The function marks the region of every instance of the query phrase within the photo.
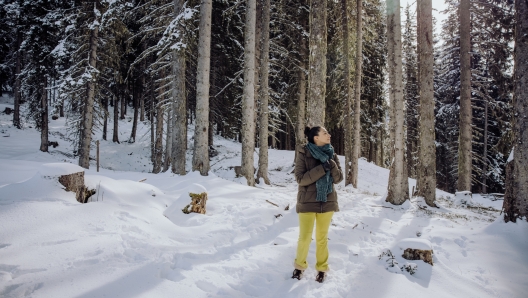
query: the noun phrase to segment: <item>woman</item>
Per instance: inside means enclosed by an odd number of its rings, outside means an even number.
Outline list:
[[[304,271],[308,266],[306,259],[312,237],[314,222],[316,227],[316,263],[315,267],[318,272],[316,281],[323,283],[328,269],[328,247],[327,236],[333,213],[339,210],[337,199],[337,194],[333,186],[343,180],[343,174],[338,159],[330,142],[330,135],[325,128],[317,126],[312,128],[306,127],[304,132],[308,140],[308,144],[298,149],[295,165],[295,176],[299,185],[298,190],[296,210],[298,214],[300,231],[296,256],[292,278],[301,279]]]

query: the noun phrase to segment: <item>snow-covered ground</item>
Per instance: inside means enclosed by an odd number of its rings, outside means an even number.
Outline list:
[[[383,201],[389,171],[361,160],[358,189],[337,185],[341,211],[335,214],[329,234],[330,271],[323,285],[314,281],[315,246],[313,242],[308,259],[311,265],[301,281],[290,279],[298,232],[295,202],[297,185],[291,173],[294,151],[269,150],[271,186],[246,187],[244,178],[236,178],[232,167],[240,164],[240,143],[215,137],[214,145],[220,154],[211,160],[212,170],[207,178],[192,172],[183,177],[169,173],[150,174],[148,125],[140,124],[137,142],[116,144],[101,140],[101,171],[96,173],[94,163],[85,173],[86,184],[97,191],[89,204],[81,204],[54,179],[49,177],[50,168],[65,169],[67,163],[76,164],[71,147],[62,137],[66,134],[64,119],[50,121],[50,140],[59,141],[59,146],[46,153],[39,152],[40,134],[26,122],[23,131],[11,127],[11,117],[0,113],[0,297],[352,297],[525,297],[528,290],[528,224],[524,222],[504,224],[499,213],[503,203],[475,195],[471,207],[460,205],[452,194],[437,191],[439,209],[427,208],[421,199],[415,198],[401,206],[393,206]],[[402,247],[412,242],[434,248],[434,267],[421,261],[408,261],[402,258]],[[187,193],[197,187],[197,183],[208,191],[207,214],[184,214],[181,210],[191,201]],[[120,141],[128,140],[131,123],[128,118],[119,122]],[[0,98],[0,112],[12,104],[5,98]],[[413,275],[400,267],[417,269]],[[192,150],[192,128],[189,132],[189,146]]]

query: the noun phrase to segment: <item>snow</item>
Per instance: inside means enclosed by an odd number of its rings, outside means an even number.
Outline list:
[[[512,148],[512,149],[507,160],[507,163],[511,162],[512,160],[513,162],[514,156],[514,148]]]
[[[56,176],[67,175],[80,172],[84,172],[85,169],[79,166],[73,164],[65,163],[46,163],[48,164],[44,164],[40,167],[39,172],[44,176]]]
[[[408,248],[415,249],[426,250],[430,250],[432,249],[432,245],[430,241],[425,239],[410,238],[407,238],[403,239],[398,242],[398,246],[404,250]]]
[[[116,144],[101,139],[98,131],[93,140],[100,140],[101,168],[97,173],[94,160],[85,174],[86,186],[97,191],[88,204],[81,204],[55,180],[43,177],[43,170],[72,171],[77,169],[72,147],[62,136],[66,135],[64,119],[50,121],[50,140],[60,143],[47,154],[39,151],[40,134],[26,122],[22,131],[13,128],[9,116],[0,113],[0,297],[366,297],[524,297],[528,289],[528,254],[528,222],[504,223],[500,214],[502,203],[473,193],[473,205],[458,204],[454,195],[437,190],[437,208],[428,207],[422,198],[413,198],[400,206],[394,206],[382,200],[387,188],[388,170],[360,159],[358,190],[340,183],[336,187],[341,211],[335,213],[329,235],[330,271],[324,284],[315,283],[315,242],[311,244],[308,260],[310,265],[301,281],[291,279],[298,234],[298,222],[295,208],[297,185],[292,174],[294,151],[270,150],[269,177],[273,185],[259,184],[255,187],[248,187],[244,178],[236,178],[232,167],[240,164],[241,144],[214,136],[214,147],[220,154],[211,159],[212,171],[206,178],[193,171],[183,176],[170,173],[153,174],[149,156],[148,123],[138,123],[138,142]],[[434,266],[401,258],[402,244],[432,248]],[[207,214],[184,214],[180,211],[190,202],[189,192],[201,192],[205,189],[208,193]],[[127,140],[131,129],[130,115],[119,122],[120,140]],[[187,165],[190,171],[193,127],[189,127]],[[0,98],[0,111],[13,104],[8,100]],[[411,189],[416,182],[410,178]]]

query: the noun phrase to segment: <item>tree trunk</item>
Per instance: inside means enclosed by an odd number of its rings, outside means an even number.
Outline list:
[[[134,110],[133,123],[131,134],[131,135],[128,142],[130,143],[134,143],[136,138],[137,127],[139,110],[138,102],[139,100],[137,94],[137,92],[133,92],[133,106]]]
[[[166,143],[164,159],[163,166],[163,172],[166,172],[169,168],[171,164],[172,156],[173,136],[172,130],[174,129],[173,124],[173,112],[172,108],[168,108],[167,111],[167,126]]]
[[[506,192],[504,204],[506,205],[506,199],[511,200],[512,208],[505,209],[505,222],[511,221],[515,222],[519,218],[523,218],[528,221],[528,120],[526,116],[528,113],[528,34],[528,4],[526,0],[515,0],[516,22],[515,28],[514,79],[514,101],[513,105],[514,123],[513,129],[514,135],[514,154],[512,164],[513,167],[511,183],[506,185]]]
[[[145,61],[143,61],[141,71],[142,69],[141,76],[141,86],[140,93],[141,91],[140,104],[140,120],[142,123],[145,119],[145,114],[146,86],[145,74],[144,72],[146,68],[145,63]]]
[[[404,132],[404,113],[402,83],[402,61],[401,38],[400,0],[387,0],[387,23],[388,57],[389,78],[390,86],[389,94],[391,106],[391,149],[392,153],[389,180],[388,191],[386,201],[399,206],[409,199],[409,194],[408,179],[404,174],[405,161]]]
[[[299,84],[298,88],[298,92],[297,113],[298,111],[297,120],[297,138],[296,142],[297,146],[300,146],[306,142],[305,139],[304,130],[306,126],[306,76],[305,69],[306,65],[302,59],[298,71],[298,80],[299,78],[298,84]]]
[[[350,62],[349,39],[349,31],[348,8],[348,0],[341,0],[342,17],[343,27],[343,41],[344,63],[344,81],[345,87],[344,92],[345,98],[343,99],[345,102],[344,128],[345,136],[344,140],[345,142],[345,185],[352,184],[353,178],[352,174],[353,154],[353,144],[352,137],[354,133],[353,130],[352,93],[352,89],[350,75]]]
[[[114,98],[114,111],[113,116],[114,114],[113,121],[113,142],[119,143],[118,131],[119,113],[119,107],[118,109],[119,103],[119,94],[117,94]]]
[[[119,82],[119,86],[121,97],[121,102],[120,100],[121,106],[121,111],[120,109],[121,114],[120,115],[120,119],[125,119],[127,99],[127,95],[124,89],[124,84],[120,83]]]
[[[434,72],[433,67],[434,63],[433,50],[432,8],[432,0],[422,0],[417,3],[419,7],[418,23],[420,23],[420,30],[418,38],[418,48],[420,65],[419,70],[420,99],[419,118],[419,152],[418,175],[419,183],[418,195],[424,197],[426,204],[432,207],[436,207],[435,201],[436,197],[436,156],[435,133],[435,119],[434,110],[435,106],[434,97],[433,76]]]
[[[151,149],[151,160],[154,165],[155,161],[155,121],[154,117],[155,115],[155,111],[154,107],[155,107],[154,99],[154,95],[152,93],[150,96],[150,100],[149,105],[150,107],[149,112],[150,122],[151,130],[150,128],[151,135],[150,133],[151,139],[151,143],[150,141]]]
[[[186,88],[185,84],[186,74],[186,66],[185,53],[183,49],[175,49],[172,54],[173,56],[172,69],[173,77],[172,88],[173,102],[172,106],[173,112],[172,149],[172,157],[171,164],[173,173],[185,176],[186,172],[185,166],[186,162],[187,138],[186,103]],[[178,15],[183,8],[184,0],[175,0],[174,2],[175,14]],[[181,32],[183,29],[179,24]]]
[[[460,114],[459,125],[460,129],[459,136],[458,163],[458,172],[457,191],[471,191],[472,157],[472,130],[471,126],[472,118],[471,95],[471,79],[470,32],[471,28],[470,17],[470,0],[461,0],[459,8],[460,20],[460,57],[461,75],[460,98]]]
[[[312,0],[310,7],[310,34],[309,47],[310,51],[309,56],[309,78],[307,112],[307,123],[309,127],[318,126],[325,126],[325,104],[326,82],[326,75],[327,31],[326,19],[327,17],[327,4],[326,0]]]
[[[44,152],[48,152],[48,98],[48,94],[46,89],[47,87],[47,79],[45,76],[41,79],[43,80],[42,84],[42,88],[40,96],[41,96],[41,138],[40,151]]]
[[[154,155],[153,169],[152,173],[160,173],[162,165],[163,145],[162,141],[163,137],[163,125],[164,113],[163,108],[161,102],[158,102],[156,109],[156,132],[155,136]],[[161,89],[164,90],[164,88]],[[163,91],[160,92],[163,93]]]
[[[187,139],[186,103],[185,84],[185,76],[186,68],[185,53],[182,51],[174,51],[173,54],[174,60],[172,69],[174,78],[173,79],[173,132],[172,161],[172,172],[181,175],[186,175],[185,165],[186,161]]]
[[[87,96],[83,111],[82,130],[79,151],[79,166],[89,169],[89,162],[90,148],[92,136],[93,113],[95,92],[96,78],[92,77],[87,84]],[[95,26],[91,31],[90,41],[89,64],[92,69],[96,69],[99,27]]]
[[[487,180],[488,164],[487,160],[488,150],[488,99],[483,100],[485,105],[484,114],[484,133],[483,138],[484,138],[483,142],[484,147],[483,152],[483,161],[482,186],[482,193],[485,194],[487,193]]]
[[[362,78],[362,62],[363,58],[362,53],[362,0],[357,0],[357,32],[356,59],[355,82],[355,101],[354,108],[352,148],[351,165],[351,174],[349,179],[353,187],[357,188],[358,172],[358,160],[360,156],[360,148],[361,146],[360,131],[361,133],[360,118],[361,82]]]
[[[263,0],[262,5],[262,20],[261,41],[260,76],[260,86],[259,90],[260,104],[260,126],[259,137],[260,141],[259,160],[259,164],[257,176],[257,180],[263,178],[265,184],[270,185],[270,181],[268,177],[268,137],[269,133],[268,129],[269,125],[269,111],[268,107],[269,99],[268,78],[269,74],[269,46],[270,12],[271,9],[270,4],[270,0]]]
[[[17,48],[16,59],[15,74],[14,103],[13,124],[16,128],[21,129],[20,115],[21,95],[21,78],[20,78],[22,58],[21,59],[22,54],[21,52],[22,34],[18,28],[17,30]]]
[[[298,38],[299,42],[299,67],[297,71],[298,75],[298,87],[297,110],[297,121],[296,146],[298,147],[303,145],[307,142],[304,134],[304,130],[306,126],[306,99],[307,79],[306,77],[307,63],[306,63],[308,54],[307,51],[307,41],[306,37],[300,34]],[[300,23],[303,29],[307,27],[307,22],[306,18],[302,18]],[[275,148],[274,138],[272,138],[272,148]],[[297,150],[295,150],[295,161],[297,156]],[[272,136],[274,135],[272,129]]]
[[[103,124],[103,137],[102,135],[103,140],[107,140],[108,122],[108,116],[109,112],[108,111],[108,97],[105,97],[103,100],[104,115]]]
[[[196,89],[196,114],[194,142],[194,147],[192,171],[200,171],[201,175],[207,176],[210,168],[209,162],[208,141],[209,117],[209,87],[211,39],[211,26],[212,0],[205,0],[201,1],[200,14],[198,53],[197,78]]]
[[[245,31],[244,36],[245,41],[244,52],[244,81],[242,105],[242,170],[249,186],[254,186],[255,182],[254,177],[254,158],[253,156],[255,140],[255,121],[254,117],[255,107],[255,47],[256,0],[247,0]]]

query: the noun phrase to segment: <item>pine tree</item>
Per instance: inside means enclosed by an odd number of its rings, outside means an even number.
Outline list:
[[[249,186],[255,186],[254,172],[253,155],[255,139],[255,125],[254,121],[255,101],[255,48],[256,4],[256,0],[247,0],[246,21],[244,35],[244,84],[244,90],[242,102],[242,171],[246,179]]]
[[[193,171],[199,171],[202,176],[207,176],[209,171],[208,128],[209,130],[209,79],[210,63],[211,41],[211,22],[212,0],[204,0],[201,4],[200,11],[199,44],[196,90],[196,118],[194,140],[194,150],[192,167]]]
[[[528,221],[528,141],[528,122],[526,118],[528,111],[528,37],[525,32],[528,32],[528,5],[527,1],[515,0],[515,30],[514,81],[514,145],[513,160],[510,166],[511,180],[508,184],[506,191],[503,207],[505,211],[504,218],[506,222],[511,221],[515,222],[520,218]]]
[[[257,177],[257,182],[261,177],[266,184],[270,185],[270,181],[268,177],[268,152],[269,108],[269,51],[270,19],[271,9],[270,4],[270,0],[263,0],[262,5],[261,39],[260,76],[260,81],[259,96],[260,100],[259,107],[260,126],[259,135],[259,157]]]
[[[404,125],[403,107],[402,72],[401,37],[400,4],[400,0],[387,0],[387,27],[389,72],[391,112],[390,118],[391,124],[391,139],[392,161],[390,169],[388,192],[386,201],[394,204],[399,205],[409,199],[409,193],[408,180],[405,169],[405,154],[403,136]]]
[[[327,2],[324,0],[312,0],[310,7],[310,17],[309,62],[307,116],[307,123],[309,127],[318,126],[325,126],[325,105],[326,83],[327,65],[326,61],[327,47]]]
[[[416,40],[416,29],[415,16],[411,12],[409,3],[405,9],[406,20],[403,35],[403,63],[405,75],[404,76],[404,95],[406,106],[406,142],[407,164],[407,169],[409,177],[416,178],[417,155],[418,141],[418,110],[419,106],[418,99],[418,90]]]
[[[423,196],[428,206],[436,207],[435,201],[436,197],[436,151],[434,131],[434,125],[435,121],[434,112],[434,99],[433,70],[434,62],[433,51],[432,4],[431,0],[423,0],[417,3],[419,7],[418,21],[420,30],[418,31],[419,77],[420,106],[419,131],[419,158],[417,175],[419,182],[417,182],[418,188],[418,195]]]
[[[471,48],[471,39],[470,0],[460,0],[459,10],[460,18],[460,60],[461,78],[460,101],[460,126],[458,157],[458,172],[457,191],[471,191],[472,141],[472,132],[471,123],[472,119],[471,98],[471,58],[470,54]]]

